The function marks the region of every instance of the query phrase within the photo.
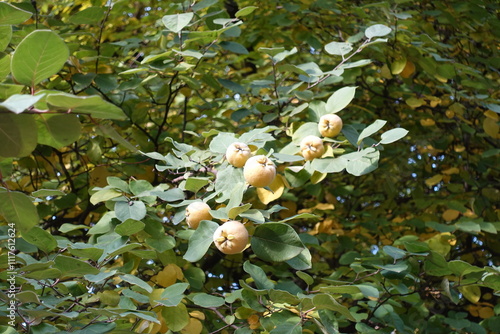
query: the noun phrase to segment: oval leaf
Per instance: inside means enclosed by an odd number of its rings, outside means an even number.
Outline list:
[[[212,221],[203,220],[190,238],[189,241],[188,249],[183,258],[190,262],[195,262],[200,260],[206,253],[213,241],[213,235],[215,231],[219,225]]]
[[[0,156],[5,158],[10,157],[23,157],[29,155],[35,148],[37,144],[37,125],[32,115],[24,114],[19,115],[11,114],[0,114],[0,144]]]
[[[267,223],[257,226],[251,241],[251,245],[252,249],[257,256],[263,260],[268,261],[275,261],[280,262],[290,260],[302,252],[305,248],[295,230],[289,225],[282,223]]]
[[[81,123],[76,115],[56,114],[42,114],[37,118],[38,132],[38,143],[50,146],[58,149],[77,141],[80,136],[81,128]]]
[[[11,63],[12,74],[19,83],[30,86],[34,86],[42,81],[55,74],[62,68],[69,56],[69,49],[61,38],[54,32],[47,30],[38,30],[31,33],[24,38],[18,46],[13,55]]]
[[[14,6],[5,2],[0,2],[0,25],[15,25],[20,24],[24,22],[29,19],[32,15],[32,13],[21,9]]]
[[[354,98],[356,87],[343,87],[332,94],[327,101],[325,108],[326,113],[336,113],[341,110],[345,108],[352,100]]]
[[[167,15],[162,18],[162,21],[166,28],[171,31],[176,33],[180,32],[183,28],[187,26],[195,14],[191,12],[190,13],[186,13],[170,15]]]
[[[38,224],[39,220],[39,216],[36,208],[31,199],[26,195],[20,192],[7,191],[6,189],[0,187],[0,216],[2,216],[10,223],[15,224],[16,228],[23,233],[28,231]]]
[[[408,134],[408,130],[407,130],[403,128],[395,128],[385,132],[381,135],[381,139],[380,143],[383,144],[387,144],[392,143],[404,137]]]
[[[88,114],[94,117],[108,119],[115,119],[119,120],[127,118],[121,109],[113,104],[103,100],[100,96],[77,96],[64,93],[58,94],[51,94],[47,96],[47,103],[52,110],[58,110],[80,114]]]
[[[351,43],[341,42],[333,42],[326,44],[324,48],[326,52],[332,55],[340,55],[342,56],[347,54],[353,50]]]
[[[365,31],[365,35],[368,39],[372,39],[374,37],[379,37],[384,36],[388,34],[392,31],[392,29],[384,25],[380,24],[375,24],[375,25],[368,27]]]

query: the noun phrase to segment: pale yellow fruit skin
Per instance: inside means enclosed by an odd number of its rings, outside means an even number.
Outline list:
[[[325,150],[322,138],[312,135],[310,135],[303,138],[300,144],[300,150],[302,155],[306,161],[309,161],[320,157],[324,154]]]
[[[246,162],[252,155],[250,150],[247,144],[238,142],[234,142],[228,147],[226,151],[226,158],[230,164],[236,167],[240,168],[244,166]]]
[[[258,188],[263,187],[270,185],[276,176],[276,167],[274,163],[268,158],[264,155],[258,155],[248,159],[244,166],[244,177],[247,183],[253,186]]]
[[[213,238],[215,245],[222,253],[227,254],[234,254],[241,253],[245,249],[249,239],[249,235],[247,230],[243,224],[238,221],[231,220],[226,222],[222,225],[218,227],[214,233]]]
[[[338,115],[334,114],[326,114],[321,117],[319,121],[318,128],[319,131],[323,137],[327,137],[332,138],[336,136],[341,132],[343,125],[343,121]]]
[[[190,228],[195,229],[198,227],[199,223],[203,220],[211,220],[212,217],[209,211],[211,209],[209,205],[203,202],[198,201],[190,204],[186,207],[186,213],[185,211],[186,218],[186,222]]]

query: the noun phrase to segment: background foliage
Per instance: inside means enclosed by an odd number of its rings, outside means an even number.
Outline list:
[[[214,333],[218,332],[257,333],[392,333],[496,333],[500,327],[499,288],[499,112],[499,5],[494,1],[261,1],[77,1],[0,3],[0,218],[2,222],[2,330],[6,333],[123,333]],[[246,187],[240,169],[230,167],[223,157],[227,146],[238,138],[277,162],[279,175],[269,190]],[[344,120],[343,134],[331,142],[326,157],[305,163],[297,154],[301,137],[314,132],[320,114],[337,112]],[[240,255],[224,256],[212,246],[211,237],[217,225],[228,218],[244,221],[252,236],[251,246]],[[203,221],[195,232],[183,223],[185,206],[197,198],[210,203],[214,221]],[[7,274],[16,269],[16,327],[8,326]],[[9,239],[15,239],[15,264],[9,265]]]

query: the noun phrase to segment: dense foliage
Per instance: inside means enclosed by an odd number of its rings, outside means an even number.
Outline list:
[[[500,245],[500,189],[499,71],[500,5],[495,1],[356,1],[328,0],[278,1],[217,0],[185,1],[142,0],[136,1],[66,0],[54,2],[0,2],[0,197],[1,261],[0,326],[3,333],[340,333],[499,333]],[[236,141],[248,144],[254,153],[268,156],[277,165],[277,176],[267,188],[246,185],[242,169],[230,165],[225,157],[227,146]],[[327,148],[323,157],[304,162],[298,145],[305,136],[317,135],[320,116],[333,113],[341,116],[344,126],[340,136],[323,139]],[[213,245],[213,232],[226,220],[241,220],[252,237],[244,252],[226,256]],[[196,230],[185,223],[185,206],[200,199],[210,205],[212,219],[202,221]]]

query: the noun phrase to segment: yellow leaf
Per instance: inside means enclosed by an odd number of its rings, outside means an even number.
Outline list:
[[[311,177],[311,183],[313,184],[317,184],[321,182],[321,181],[325,179],[328,174],[326,173],[321,173],[317,171],[314,171],[312,176]]]
[[[425,184],[429,187],[431,187],[437,184],[442,181],[443,177],[443,175],[441,174],[437,174],[432,177],[426,180],[425,179]]]
[[[381,76],[386,79],[392,79],[391,71],[387,65],[388,64],[384,64],[381,69],[380,72]]]
[[[202,324],[199,319],[194,318],[190,318],[189,323],[188,325],[184,327],[181,331],[181,333],[186,334],[199,334],[202,332],[203,328]]]
[[[481,317],[483,319],[487,319],[494,316],[495,314],[494,309],[490,307],[481,307],[479,310],[479,317]]]
[[[467,286],[463,286],[459,287],[459,291],[463,294],[466,299],[473,303],[477,303],[480,300],[481,296],[481,291],[479,287],[477,286],[465,285]]]
[[[393,75],[399,74],[403,71],[407,63],[407,61],[405,57],[404,56],[402,57],[394,60],[391,64],[391,71]]]
[[[174,284],[178,280],[182,280],[183,276],[181,268],[174,264],[168,264],[167,266],[154,277],[154,281],[158,284],[163,287],[167,287]]]
[[[412,108],[417,108],[423,105],[425,105],[425,100],[413,97],[410,98],[406,100],[406,104]]]
[[[427,240],[426,241],[426,242],[432,250],[444,256],[448,255],[451,249],[451,246],[450,241],[453,236],[449,233],[443,233],[435,235],[434,236]]]
[[[103,304],[111,306],[117,306],[120,301],[120,296],[118,292],[114,290],[105,290],[105,291],[98,293],[99,299]]]
[[[489,110],[484,113],[485,116],[492,119],[496,121],[499,121],[500,117],[499,114],[498,114],[491,110]]]
[[[414,73],[416,68],[415,67],[414,63],[408,60],[408,62],[407,60],[405,66],[403,69],[400,74],[402,78],[408,78]]]
[[[205,314],[203,312],[199,311],[193,311],[189,313],[190,316],[197,319],[201,320],[205,320]]]
[[[335,208],[333,204],[329,203],[318,203],[314,208],[314,209],[321,210],[333,210]]]
[[[437,97],[433,96],[429,96],[428,98],[429,100],[429,105],[433,108],[440,104],[441,103],[441,99]]]
[[[292,216],[296,214],[297,212],[297,203],[292,201],[285,201],[281,203],[281,206],[285,207],[289,210],[281,210],[279,213],[281,219],[284,219]]]
[[[455,174],[459,174],[460,170],[458,168],[454,167],[447,169],[441,172],[444,174],[447,175]]]
[[[90,174],[90,186],[93,187],[105,187],[107,184],[107,177],[111,175],[108,171],[106,167],[102,166],[99,166],[94,169]]]
[[[430,118],[425,118],[427,119],[421,119],[420,122],[422,126],[431,126],[435,125],[435,121],[434,120]]]
[[[257,193],[260,200],[263,204],[267,204],[279,198],[280,198],[284,191],[285,186],[282,178],[284,177],[279,174],[278,174],[273,181],[269,187],[272,191],[270,191],[264,188],[257,188]]]
[[[483,128],[486,134],[495,139],[499,139],[500,137],[500,127],[496,121],[488,117],[484,119],[483,124]]]
[[[450,209],[449,209],[445,211],[442,216],[445,221],[448,222],[452,221],[456,219],[457,219],[460,214],[460,212],[456,210]]]

